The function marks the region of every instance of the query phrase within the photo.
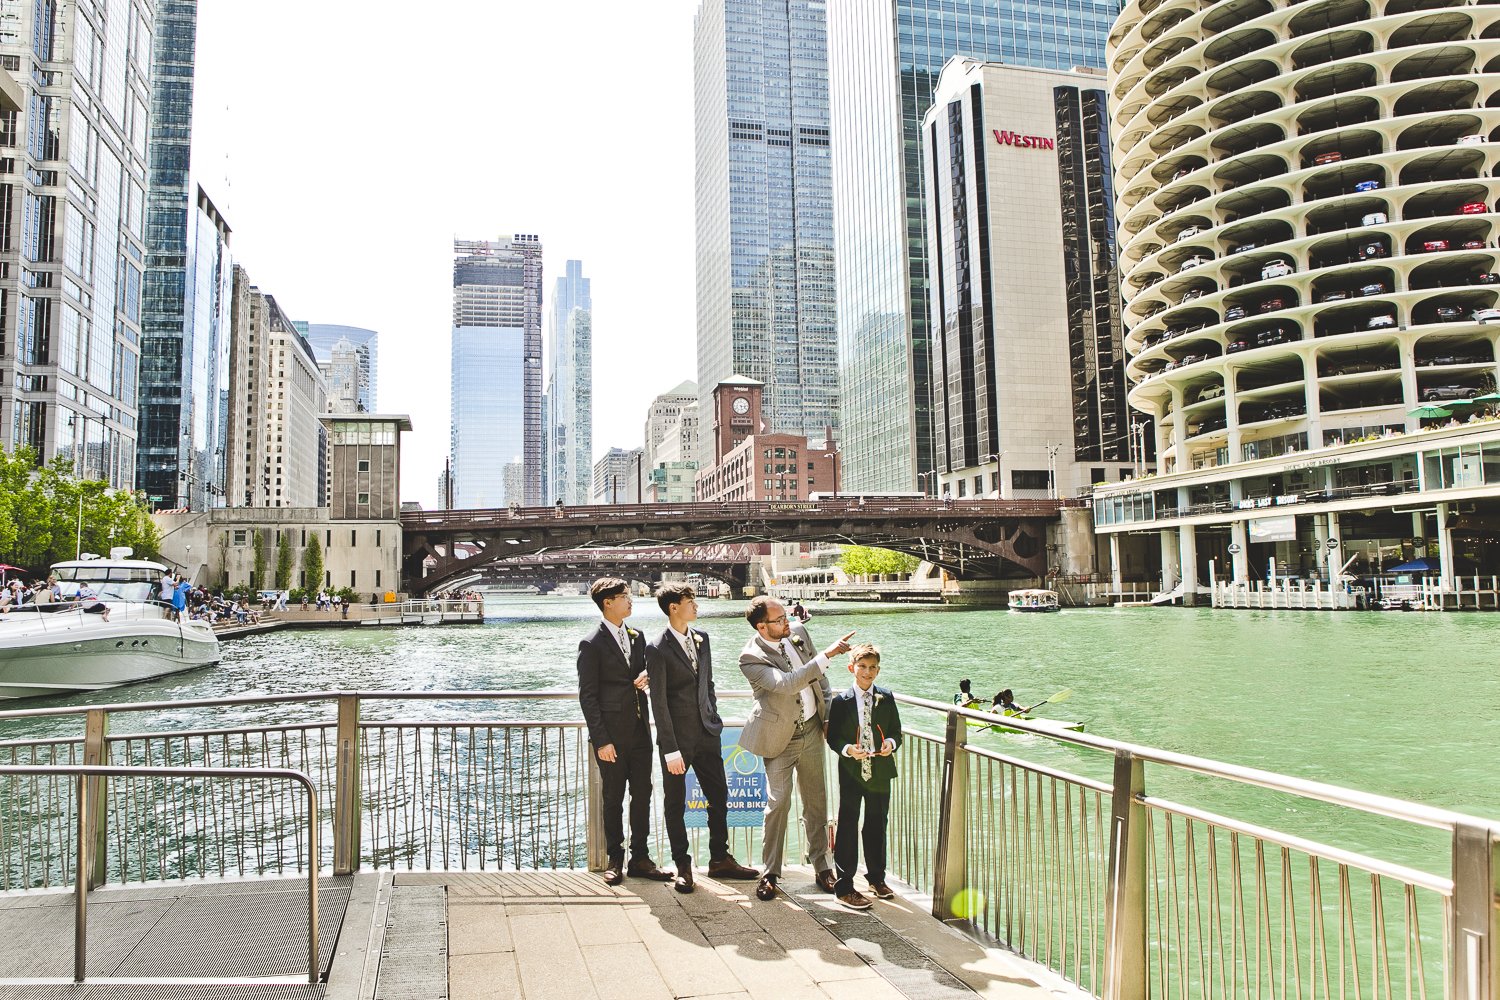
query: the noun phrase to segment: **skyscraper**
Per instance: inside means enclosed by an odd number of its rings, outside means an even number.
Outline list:
[[[139,346],[141,335],[152,45],[157,5],[121,0],[74,4],[39,1],[3,4],[0,15],[0,69],[11,72],[20,109],[0,107],[0,295],[5,326],[0,332],[0,448],[33,447],[42,459],[65,458],[79,475],[126,488],[134,487],[137,443]]]
[[[334,362],[335,346],[345,340],[355,353],[354,391],[355,411],[372,413],[379,412],[376,393],[378,369],[378,332],[366,328],[335,324],[306,324],[305,336],[321,364]],[[330,395],[334,394],[330,385]]]
[[[765,414],[771,430],[822,439],[839,425],[825,4],[816,0],[781,0],[753,5],[723,0],[702,0],[695,21],[695,93],[698,385],[706,391],[737,374],[765,383]],[[700,398],[700,426],[711,420],[712,398]]]
[[[549,353],[547,445],[548,463],[548,502],[559,500],[568,505],[588,504],[591,494],[592,466],[592,310],[589,278],[583,276],[581,261],[571,260],[566,262],[566,274],[556,280],[551,304]]]
[[[1021,6],[994,0],[871,0],[828,4],[828,37],[832,132],[836,138],[833,172],[838,299],[843,489],[859,491],[908,490],[934,468],[927,261],[920,151],[921,124],[942,66],[954,55],[1048,69],[1104,66],[1104,41],[1118,7],[1107,0],[1050,0]]]
[[[225,503],[225,427],[219,413],[227,401],[229,340],[228,317],[233,283],[229,251],[230,227],[192,172],[191,157],[197,0],[166,0],[158,4],[154,42],[144,292],[139,389],[140,405],[136,482],[157,508],[203,509]]]
[[[538,505],[542,502],[541,308],[542,248],[538,236],[517,234],[510,242],[455,241],[452,345],[451,450],[454,504],[456,508],[495,507],[511,504]],[[520,465],[507,476],[506,465]]]

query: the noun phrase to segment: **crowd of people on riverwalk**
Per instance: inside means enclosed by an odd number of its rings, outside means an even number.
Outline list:
[[[589,590],[602,619],[579,643],[577,661],[580,702],[601,774],[607,865],[602,877],[611,887],[630,877],[673,883],[678,892],[694,891],[694,869],[686,828],[686,771],[693,770],[706,813],[710,853],[707,875],[716,879],[755,880],[758,900],[773,901],[780,890],[793,780],[801,792],[804,856],[815,872],[815,884],[850,909],[865,910],[875,904],[853,885],[862,845],[865,856],[865,879],[870,895],[883,900],[895,897],[886,880],[886,828],[896,753],[903,742],[899,714],[892,691],[874,684],[881,670],[881,650],[870,642],[851,646],[852,631],[819,652],[803,624],[773,597],[756,596],[744,612],[753,633],[736,660],[753,691],[754,704],[731,756],[761,757],[765,771],[761,870],[743,866],[729,853],[728,820],[729,793],[708,634],[692,626],[697,617],[696,593],[688,584],[663,584],[654,595],[669,625],[651,641],[627,623],[634,603],[625,580],[601,577]],[[658,867],[648,854],[653,756],[660,758],[665,825],[676,873]],[[837,753],[838,813],[832,845],[828,836],[824,744]],[[848,652],[851,684],[836,694],[828,676],[832,661]],[[625,797],[630,796],[627,864]]]

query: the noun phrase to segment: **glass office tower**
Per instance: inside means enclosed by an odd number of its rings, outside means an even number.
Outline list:
[[[712,419],[711,388],[737,374],[763,382],[767,430],[823,440],[839,424],[826,29],[823,1],[801,0],[748,4],[731,0],[702,0],[695,21],[695,110],[697,246],[698,378],[702,426]]]
[[[157,5],[136,0],[95,0],[89,3],[7,2],[0,6],[0,65],[19,86],[19,109],[0,108],[0,384],[0,448],[32,447],[43,460],[64,457],[80,476],[131,489],[135,483],[147,169],[153,31]]]
[[[568,260],[564,275],[556,280],[551,305],[549,353],[549,373],[547,381],[547,503],[559,500],[568,505],[586,505],[590,501],[592,474],[592,305],[589,278],[583,276],[581,261]]]
[[[538,236],[517,234],[510,242],[456,241],[453,278],[451,473],[455,508],[541,505],[544,440],[542,421],[541,360],[541,309],[542,247]]]
[[[1040,68],[1103,67],[1105,39],[1117,7],[1106,0],[1074,0],[1021,4],[991,0],[872,0],[828,5],[828,40],[832,133],[836,137],[833,166],[838,284],[840,406],[843,430],[843,489],[861,491],[928,489],[934,467],[931,370],[920,144],[921,127],[940,69],[954,55]]]
[[[304,334],[321,364],[334,362],[334,348],[342,339],[352,346],[357,358],[355,394],[356,407],[359,412],[379,413],[376,396],[378,366],[378,331],[345,325],[308,323]]]

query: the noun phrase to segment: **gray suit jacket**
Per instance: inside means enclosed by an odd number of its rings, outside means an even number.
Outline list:
[[[794,668],[780,648],[767,645],[757,634],[747,644],[740,656],[740,669],[752,686],[754,703],[739,740],[740,747],[765,759],[775,757],[782,753],[791,739],[797,718],[801,690],[811,684],[819,726],[826,722],[831,691],[825,672],[813,662],[819,652],[801,624],[792,623],[791,635],[802,640],[798,653],[805,660],[801,668]]]

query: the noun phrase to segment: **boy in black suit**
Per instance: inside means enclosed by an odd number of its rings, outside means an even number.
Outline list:
[[[669,625],[655,641],[647,644],[647,664],[651,702],[663,764],[664,818],[677,875],[673,886],[681,893],[691,893],[694,887],[693,867],[685,821],[686,769],[693,768],[706,802],[710,851],[709,876],[722,879],[757,879],[760,873],[740,865],[729,852],[727,816],[727,785],[721,749],[722,720],[718,714],[708,634],[690,626],[698,618],[695,589],[685,584],[667,583],[656,590],[657,603],[668,616]]]
[[[901,724],[895,699],[890,691],[873,684],[880,671],[880,651],[872,644],[865,643],[851,649],[849,668],[855,679],[851,688],[835,696],[830,705],[826,742],[839,756],[839,804],[834,855],[837,878],[834,895],[848,908],[862,911],[872,905],[868,897],[854,890],[853,879],[858,860],[860,834],[859,817],[863,805],[865,820],[862,836],[870,892],[882,900],[895,896],[886,883],[886,835],[891,783],[897,772],[892,756],[901,743]]]
[[[633,608],[627,582],[614,578],[601,578],[592,584],[589,594],[601,611],[602,622],[579,643],[577,662],[580,703],[599,764],[602,786],[602,808],[608,863],[603,875],[606,885],[620,885],[625,874],[660,881],[670,881],[671,874],[657,867],[648,854],[652,750],[648,719],[646,653],[644,636],[624,623]],[[624,797],[628,785],[630,796],[630,867],[624,865]]]

